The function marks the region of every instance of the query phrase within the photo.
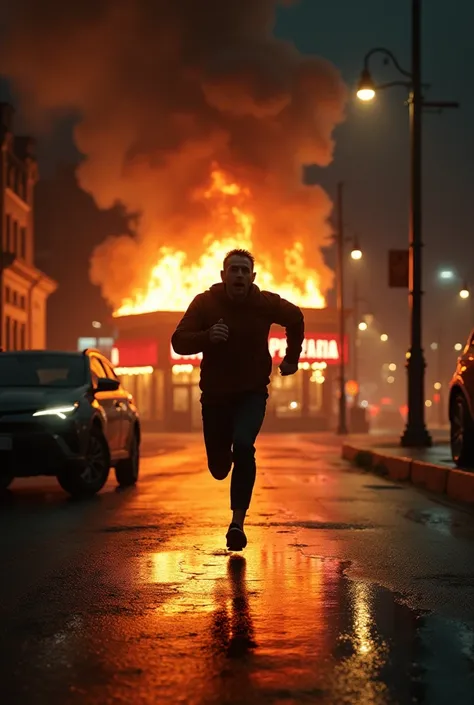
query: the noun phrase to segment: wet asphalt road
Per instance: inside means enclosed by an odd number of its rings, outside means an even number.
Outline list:
[[[259,445],[259,475],[247,528],[249,544],[243,555],[229,555],[223,548],[228,519],[228,483],[217,483],[207,474],[199,437],[147,440],[139,487],[119,493],[112,479],[99,497],[84,503],[70,502],[52,480],[20,481],[0,506],[1,579],[0,584],[0,704],[5,705],[85,704],[288,705],[295,703],[374,705],[415,703],[461,705],[474,704],[474,515],[427,495],[350,469],[339,460],[335,441],[315,442],[296,436],[265,436]],[[169,453],[158,452],[163,443],[171,445]]]

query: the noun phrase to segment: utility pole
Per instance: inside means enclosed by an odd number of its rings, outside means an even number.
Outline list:
[[[339,412],[337,431],[337,435],[347,435],[348,431],[347,424],[347,408],[346,391],[345,368],[345,321],[344,298],[344,235],[343,212],[343,183],[339,182],[337,188],[337,232],[336,236],[337,252],[337,306],[339,317]]]
[[[359,326],[359,295],[357,273],[354,276],[353,305],[353,316],[354,326],[353,337],[354,341],[353,352],[353,379],[358,385],[356,394],[354,396],[354,407],[358,409],[359,403],[360,388],[359,375],[359,347],[360,341],[358,324]]]

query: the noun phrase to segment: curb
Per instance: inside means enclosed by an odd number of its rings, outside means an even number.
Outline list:
[[[342,458],[350,462],[357,467],[373,472],[392,481],[409,482],[416,486],[438,494],[443,494],[454,500],[474,505],[474,473],[467,472],[457,469],[416,460],[409,457],[393,456],[382,452],[358,447],[351,444],[342,444]]]

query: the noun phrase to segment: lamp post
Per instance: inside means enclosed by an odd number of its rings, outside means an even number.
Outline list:
[[[440,109],[458,107],[458,103],[448,102],[428,102],[423,100],[422,92],[421,55],[421,0],[412,0],[412,28],[411,71],[403,69],[392,52],[384,48],[375,48],[367,53],[357,93],[361,100],[368,101],[374,98],[377,90],[398,86],[404,86],[409,91],[410,159],[410,201],[409,224],[409,299],[410,321],[410,348],[407,354],[408,400],[408,414],[407,423],[401,439],[401,445],[407,447],[428,447],[433,442],[425,424],[425,360],[422,345],[422,158],[422,114],[424,108]],[[387,63],[392,63],[404,79],[379,85],[374,84],[369,68],[370,58],[376,54],[383,54]]]
[[[353,304],[353,335],[354,339],[353,354],[353,379],[358,385],[357,390],[354,396],[354,407],[358,407],[359,403],[360,390],[359,379],[359,346],[360,342],[359,335],[359,305],[360,301],[359,290],[359,283],[358,272],[354,272]],[[359,245],[358,238],[354,236],[353,244],[353,248],[351,252],[351,257],[356,263],[362,259],[363,255]]]
[[[343,184],[339,183],[337,187],[337,231],[336,235],[337,255],[337,304],[339,316],[339,344],[340,348],[339,357],[339,410],[337,432],[338,435],[347,435],[348,431],[347,422],[347,408],[345,366],[345,321],[344,298],[344,233],[343,210]]]

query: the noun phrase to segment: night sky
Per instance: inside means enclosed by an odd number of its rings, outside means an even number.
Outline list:
[[[345,181],[345,220],[348,233],[357,232],[364,252],[364,263],[359,263],[361,294],[366,301],[362,307],[374,316],[373,332],[365,334],[363,351],[370,360],[373,347],[379,345],[379,332],[387,332],[393,341],[386,351],[395,362],[402,363],[408,343],[407,293],[402,290],[389,290],[387,284],[387,250],[406,248],[408,239],[408,209],[409,167],[408,118],[404,90],[397,88],[381,93],[373,104],[361,105],[353,96],[366,51],[378,45],[391,49],[405,68],[410,69],[410,0],[364,0],[363,4],[348,0],[301,0],[296,4],[279,12],[276,34],[294,42],[302,52],[317,54],[332,61],[339,69],[351,92],[346,121],[335,133],[336,145],[334,162],[329,168],[316,171],[318,181],[334,196],[338,180]],[[463,280],[474,283],[474,240],[471,228],[473,217],[472,177],[474,162],[474,95],[472,91],[474,3],[464,0],[430,0],[424,3],[423,79],[432,86],[426,96],[431,100],[459,100],[462,109],[446,111],[441,115],[426,115],[424,119],[424,169],[425,345],[430,366],[429,381],[434,374],[434,359],[429,344],[443,336],[446,375],[451,369],[456,356],[453,343],[465,340],[473,318],[469,303],[460,301],[457,293]],[[40,159],[43,174],[50,175],[55,164],[73,160],[76,155],[72,142],[71,124],[63,124],[49,139],[41,138]],[[374,79],[382,82],[397,78],[394,68],[383,65],[381,57],[375,57],[371,66]],[[437,271],[444,266],[456,269],[459,282],[442,286],[437,279]],[[400,378],[399,394],[404,397],[405,380]],[[354,266],[348,258],[348,284]],[[40,265],[47,270],[47,258]]]
[[[354,92],[366,52],[377,45],[392,50],[403,67],[410,69],[410,1],[406,0],[366,0],[362,3],[340,0],[326,3],[304,0],[295,7],[280,13],[278,34],[292,40],[304,53],[317,53],[331,60],[339,69],[352,92],[346,122],[336,130],[335,160],[329,168],[320,171],[320,182],[334,195],[338,180],[345,181],[345,218],[347,229],[358,233],[365,256],[361,280],[362,295],[368,301],[365,305],[375,316],[378,329],[396,336],[397,344],[389,353],[399,365],[408,345],[408,318],[407,297],[404,290],[390,290],[387,285],[387,251],[406,247],[408,236],[409,158],[408,115],[403,88],[393,88],[380,94],[374,103],[363,105],[354,98]],[[460,102],[460,109],[424,115],[424,268],[425,310],[424,341],[428,363],[427,388],[436,379],[437,354],[431,351],[430,344],[442,338],[443,374],[450,375],[456,356],[452,346],[458,341],[464,342],[474,321],[473,307],[456,296],[463,279],[474,284],[473,189],[474,157],[474,95],[472,91],[474,4],[466,0],[431,0],[424,2],[423,35],[423,81],[432,85],[426,97],[432,100],[454,100]],[[396,71],[376,56],[371,64],[372,77],[379,82],[397,79]],[[460,282],[441,285],[436,275],[441,266],[456,269]],[[362,351],[370,359],[373,345],[378,345],[376,332],[365,335]],[[355,265],[348,260],[349,273]]]

